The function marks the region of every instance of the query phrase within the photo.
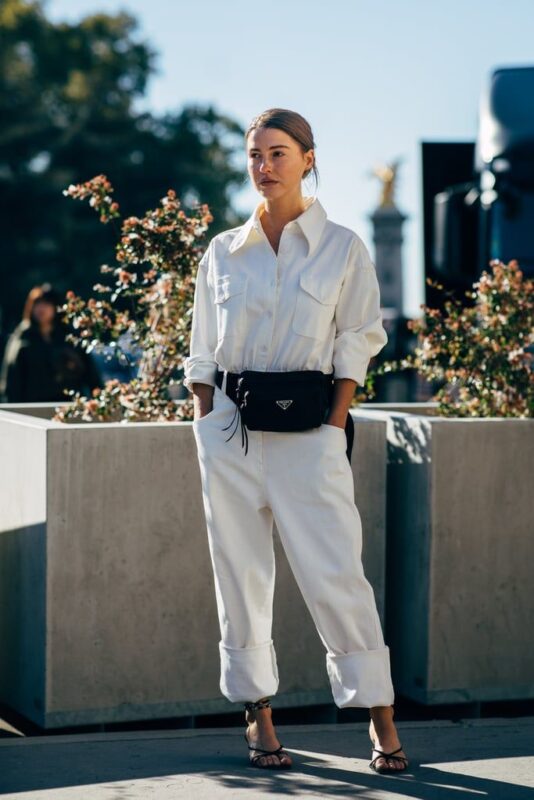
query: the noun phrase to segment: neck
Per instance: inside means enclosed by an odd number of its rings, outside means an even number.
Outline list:
[[[272,200],[265,199],[262,204],[263,208],[260,211],[260,217],[262,224],[266,224],[271,228],[281,228],[288,222],[301,215],[306,208],[306,201],[299,190],[297,193]]]

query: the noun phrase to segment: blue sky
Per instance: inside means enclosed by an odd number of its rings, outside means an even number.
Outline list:
[[[359,232],[374,256],[371,224],[368,217],[379,200],[379,183],[368,175],[374,165],[402,157],[396,198],[398,207],[407,215],[403,259],[404,313],[418,317],[424,290],[422,256],[420,141],[473,141],[476,135],[479,95],[495,67],[534,64],[534,0],[327,0],[270,0],[264,3],[240,0],[188,0],[48,0],[46,13],[55,20],[76,20],[90,12],[127,10],[139,18],[142,34],[159,53],[158,74],[152,78],[145,106],[156,112],[177,109],[187,102],[213,103],[220,112],[235,118],[244,126],[260,111],[275,106],[295,109],[309,120],[314,132],[320,180],[318,195],[330,218]],[[248,214],[260,197],[248,187],[235,198],[235,206]],[[313,192],[314,182],[309,182],[307,194]]]

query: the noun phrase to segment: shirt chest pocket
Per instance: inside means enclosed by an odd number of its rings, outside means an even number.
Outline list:
[[[228,337],[240,335],[243,330],[245,318],[246,285],[247,277],[226,274],[216,276],[214,282],[214,299],[217,317],[217,329],[219,341]]]
[[[299,278],[292,324],[294,332],[300,335],[318,339],[323,339],[327,338],[334,315],[339,291],[337,286],[334,282],[319,276],[312,276],[302,273]]]

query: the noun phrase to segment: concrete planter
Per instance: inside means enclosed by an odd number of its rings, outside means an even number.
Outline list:
[[[534,698],[534,650],[531,632],[534,628],[534,559],[532,465],[534,446],[534,420],[521,419],[454,419],[435,416],[435,404],[368,404],[365,414],[387,421],[388,454],[386,634],[391,648],[395,686],[398,693],[426,704]]]
[[[54,404],[4,405],[0,407],[0,561],[0,701],[45,728],[236,710],[219,692],[218,625],[192,423],[67,424],[52,422]],[[277,705],[304,705],[332,701],[326,674],[324,650],[304,605],[276,535],[277,579],[274,632],[281,679]],[[382,612],[384,596],[386,425],[381,419],[357,419],[353,460],[357,499],[366,540],[364,562]]]

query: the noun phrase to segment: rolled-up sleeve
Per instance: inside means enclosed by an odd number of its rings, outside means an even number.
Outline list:
[[[183,384],[192,393],[192,383],[197,382],[215,386],[215,377],[218,366],[214,358],[214,353],[217,343],[217,333],[216,312],[210,294],[208,282],[209,263],[211,247],[211,243],[199,262],[196,279],[193,308],[189,356],[183,362],[184,375]]]
[[[335,311],[336,332],[333,355],[334,378],[349,378],[363,386],[371,358],[379,353],[388,341],[388,336],[383,326],[380,305],[380,293],[376,270],[368,251],[360,237],[354,239],[349,256],[347,270]]]

